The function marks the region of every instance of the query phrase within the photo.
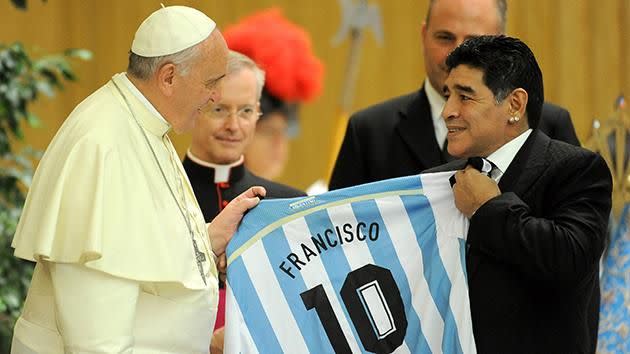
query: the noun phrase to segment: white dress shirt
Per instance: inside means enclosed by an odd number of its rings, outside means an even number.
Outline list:
[[[447,134],[447,128],[444,120],[441,115],[443,109],[446,102],[445,98],[431,85],[428,79],[425,79],[424,88],[430,105],[433,123],[436,139],[441,149],[443,149]]]
[[[486,159],[492,162],[497,167],[492,171],[491,178],[498,182],[513,160],[515,156],[523,145],[531,133],[533,129],[528,129],[520,135],[502,146],[497,150],[488,156]]]

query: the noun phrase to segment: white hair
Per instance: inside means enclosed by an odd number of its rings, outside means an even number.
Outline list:
[[[261,98],[263,88],[265,81],[265,73],[252,59],[245,55],[236,51],[230,50],[228,55],[227,66],[227,75],[239,72],[241,70],[245,69],[249,69],[253,71],[255,75],[257,87],[256,86],[257,100]]]

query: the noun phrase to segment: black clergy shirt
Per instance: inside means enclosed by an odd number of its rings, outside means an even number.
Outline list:
[[[199,205],[203,213],[205,221],[209,222],[234,198],[252,186],[263,186],[266,190],[266,198],[285,198],[305,196],[305,193],[291,187],[270,181],[257,176],[250,172],[242,163],[236,166],[231,166],[226,181],[215,182],[215,169],[195,162],[187,155],[183,161],[183,165],[191,184]]]

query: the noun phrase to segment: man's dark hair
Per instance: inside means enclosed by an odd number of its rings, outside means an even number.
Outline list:
[[[514,89],[521,88],[527,92],[528,98],[526,109],[529,127],[533,129],[537,127],[540,118],[544,97],[542,74],[534,55],[528,46],[518,39],[502,35],[492,36],[486,35],[468,39],[448,55],[446,62],[449,71],[460,65],[465,65],[481,70],[483,74],[483,82],[493,93],[497,103],[502,102]]]

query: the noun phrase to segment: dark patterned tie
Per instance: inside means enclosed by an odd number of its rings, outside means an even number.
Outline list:
[[[466,166],[470,165],[474,168],[487,176],[492,178],[492,171],[497,168],[495,164],[488,160],[484,158],[480,157],[472,157],[467,160]],[[455,177],[454,175],[449,178],[449,180],[451,187],[456,183]]]

